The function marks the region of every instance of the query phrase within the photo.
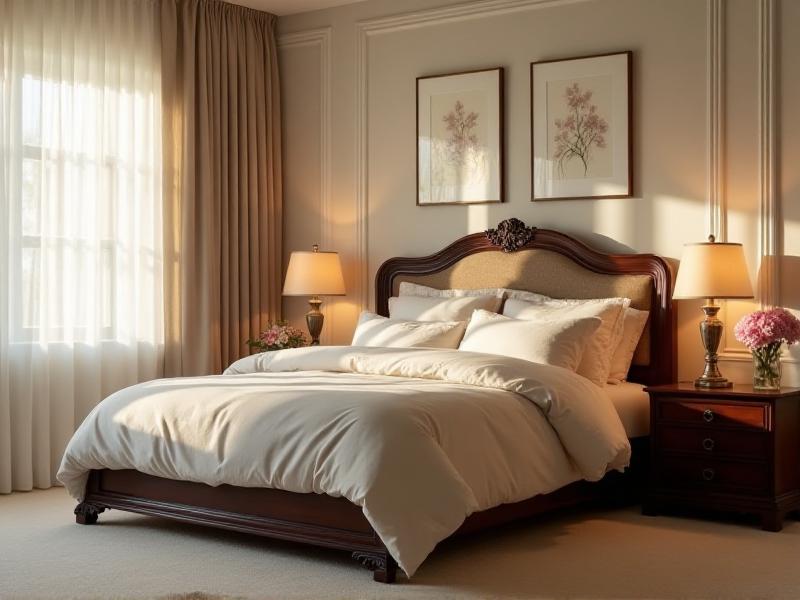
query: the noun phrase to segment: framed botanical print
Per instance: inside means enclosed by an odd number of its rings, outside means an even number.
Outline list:
[[[417,204],[421,206],[433,205],[502,202],[504,195],[503,135],[504,129],[503,100],[504,68],[494,68],[443,75],[420,77],[416,80],[417,103]]]
[[[624,198],[632,196],[633,167],[632,162],[632,129],[631,70],[632,52],[617,53],[531,63],[531,135],[532,157],[532,200],[588,198]]]

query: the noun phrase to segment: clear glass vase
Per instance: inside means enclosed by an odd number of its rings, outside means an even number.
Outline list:
[[[757,390],[779,390],[781,386],[781,344],[771,344],[752,351],[753,359],[753,387]]]

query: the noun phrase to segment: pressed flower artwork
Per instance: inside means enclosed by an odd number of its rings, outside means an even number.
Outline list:
[[[501,102],[502,68],[461,74],[418,78],[417,83],[417,126],[418,136],[417,157],[418,205],[488,202],[502,201],[502,149],[501,145],[502,109]]]
[[[564,81],[548,82],[548,105],[553,107],[553,115],[549,123],[550,131],[548,138],[551,161],[555,164],[555,176],[564,179],[607,177],[613,174],[612,156],[609,150],[612,134],[609,126],[612,78],[607,76]]]
[[[489,177],[489,149],[487,145],[486,117],[487,101],[485,92],[476,91],[454,94],[442,94],[431,97],[431,193],[440,195],[444,199],[453,199],[452,194],[448,192],[460,187],[468,190],[487,185]]]
[[[532,200],[549,199],[627,197],[632,195],[632,171],[630,145],[630,52],[572,59],[531,63],[531,86]]]

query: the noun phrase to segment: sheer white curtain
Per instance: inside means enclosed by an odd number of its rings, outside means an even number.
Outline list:
[[[75,427],[98,401],[119,388],[160,375],[163,345],[160,33],[157,20],[158,0],[0,0],[0,295],[0,492],[50,486],[64,447]]]

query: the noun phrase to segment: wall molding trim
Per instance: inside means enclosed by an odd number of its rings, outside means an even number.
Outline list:
[[[777,176],[778,153],[777,138],[778,127],[777,119],[776,0],[758,0],[756,11],[758,75],[758,141],[759,245],[759,262],[756,286],[756,297],[763,309],[780,304],[780,256],[782,252],[780,198]],[[724,348],[725,352],[721,357],[725,362],[732,363],[731,368],[741,373],[742,377],[750,377],[752,359],[749,351]],[[784,354],[782,363],[797,364],[798,360]]]
[[[727,192],[725,183],[726,169],[726,155],[725,151],[726,137],[726,25],[725,0],[706,0],[707,18],[707,142],[708,146],[707,165],[708,174],[707,189],[707,204],[708,208],[707,223],[708,233],[714,235],[719,242],[727,241]],[[741,362],[749,359],[749,352],[743,349],[731,346],[729,342],[732,331],[732,325],[725,328],[719,356],[721,362]],[[727,323],[728,307],[726,303],[722,311],[722,320]]]
[[[331,26],[278,35],[277,44],[279,50],[309,46],[318,46],[319,50],[320,124],[320,146],[319,150],[321,175],[319,204],[320,224],[320,246],[324,249],[329,248],[333,240],[332,227],[332,120],[331,112],[332,98]],[[325,317],[326,325],[321,336],[322,344],[329,344],[334,331],[335,306],[336,300],[329,297],[321,309]]]
[[[329,50],[332,27],[322,27],[313,29],[303,30],[295,32],[279,34],[277,38],[277,46],[279,50],[286,48],[311,45],[326,45]]]
[[[708,148],[707,166],[709,175],[707,192],[709,213],[708,218],[708,233],[714,234],[719,241],[727,241],[727,208],[725,184],[725,122],[726,114],[725,91],[725,5],[723,0],[707,0],[707,76],[708,122],[707,126]]]
[[[778,9],[776,0],[758,0],[757,20],[759,61],[758,66],[759,91],[758,98],[759,120],[759,152],[760,258],[758,288],[758,295],[762,308],[769,308],[781,304],[780,292],[781,276],[780,265],[783,248],[781,236],[782,226],[780,188],[777,181],[778,149],[778,119],[777,96],[778,92],[776,14]],[[788,364],[798,364],[799,360],[784,352],[781,362]]]
[[[376,33],[384,33],[461,21],[490,16],[495,16],[534,9],[585,2],[590,0],[476,0],[452,5],[372,18],[361,21],[356,25],[360,31],[364,31],[369,35]]]
[[[368,218],[369,214],[368,145],[368,81],[369,59],[368,50],[370,37],[394,32],[525,11],[586,2],[591,0],[479,0],[452,5],[372,18],[356,22],[356,93],[355,97],[356,131],[355,139],[356,145],[355,157],[356,171],[356,233],[357,243],[356,256],[358,289],[354,295],[361,310],[368,309],[371,285],[369,278],[369,235]]]
[[[776,169],[777,139],[775,21],[775,0],[758,0],[757,18],[758,36],[758,120],[759,190],[760,222],[759,241],[760,259],[758,283],[758,297],[763,307],[771,307],[779,302],[780,211]]]

